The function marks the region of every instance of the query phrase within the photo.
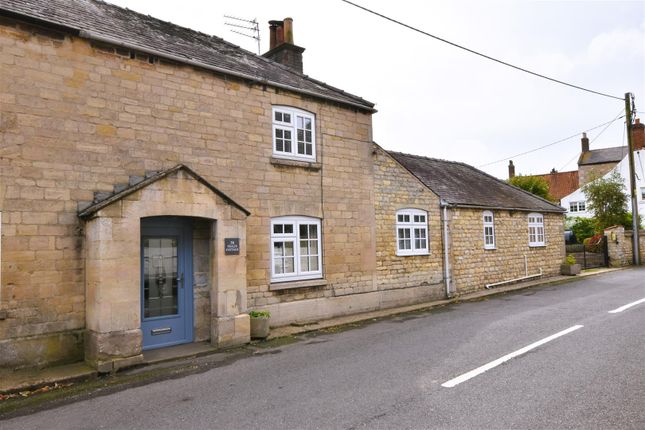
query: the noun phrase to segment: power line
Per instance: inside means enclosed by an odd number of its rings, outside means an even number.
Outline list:
[[[621,110],[615,118],[607,124],[605,128],[601,131],[590,141],[590,145],[598,139],[614,122],[620,118],[624,117],[626,115],[621,115],[625,109],[621,109]],[[562,166],[559,170],[562,171],[568,165],[577,157],[579,157],[578,153],[576,153],[573,157]],[[624,130],[623,128],[623,143],[624,141]],[[598,128],[600,127],[595,127]]]
[[[479,168],[485,167],[494,164],[505,161],[525,155],[566,141],[579,136],[580,134],[594,130],[602,127],[611,125],[619,117],[599,125],[577,133],[567,137],[545,145],[517,154],[494,161],[484,164],[477,166]]]
[[[487,59],[529,74],[557,83],[580,90],[602,96],[623,101],[624,101],[624,97],[619,97],[596,91],[572,84],[534,72],[529,70],[506,62],[476,51],[434,35],[402,22],[347,0],[341,0],[341,1],[372,14],[412,30],[450,45]]]

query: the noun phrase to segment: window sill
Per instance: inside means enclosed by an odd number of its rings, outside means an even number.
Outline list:
[[[269,285],[269,291],[278,291],[282,290],[302,288],[315,287],[326,286],[328,282],[324,279],[314,279],[312,280],[289,281],[281,282],[271,282]]]
[[[312,161],[296,160],[279,158],[274,156],[275,157],[271,157],[270,162],[273,166],[278,166],[297,167],[312,171],[318,171],[322,168],[322,164],[317,162]]]
[[[492,251],[497,250],[497,247],[484,247],[484,250],[488,251]]]
[[[428,256],[431,254],[428,252],[424,252],[422,253],[397,253],[396,256],[401,257],[405,257],[422,256]]]
[[[545,248],[546,246],[546,244],[529,244],[529,248]]]

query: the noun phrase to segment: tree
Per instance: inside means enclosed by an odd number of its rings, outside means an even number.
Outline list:
[[[619,172],[615,171],[609,177],[597,179],[584,186],[582,190],[586,196],[589,210],[593,212],[597,230],[601,231],[609,226],[623,224],[626,222],[628,214],[627,207],[628,197],[624,191],[624,181]]]
[[[549,184],[544,178],[536,176],[529,176],[520,175],[510,178],[508,182],[513,185],[531,193],[542,198],[552,201],[554,201],[549,192]]]
[[[575,217],[573,218],[567,218],[565,222],[566,228],[572,231],[574,234],[578,243],[583,243],[584,239],[594,236],[596,229],[596,223],[594,219],[588,218]]]

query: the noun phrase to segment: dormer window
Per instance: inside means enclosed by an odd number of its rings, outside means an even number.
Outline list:
[[[273,155],[276,157],[308,161],[315,161],[316,157],[315,144],[315,118],[313,114],[292,107],[278,106],[274,106],[272,111],[273,135]]]

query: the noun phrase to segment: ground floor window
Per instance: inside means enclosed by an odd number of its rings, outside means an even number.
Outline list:
[[[494,217],[492,211],[483,211],[484,245],[484,249],[495,249],[495,240]]]
[[[302,217],[278,217],[271,220],[271,231],[272,281],[284,281],[319,278],[322,276],[321,251],[321,235],[320,220],[316,218]]]
[[[397,243],[396,254],[401,256],[412,255],[419,255],[428,254],[428,235],[427,212],[416,209],[403,209],[396,212],[396,221]]]
[[[544,222],[542,214],[536,213],[532,213],[528,215],[529,244],[529,246],[545,246],[544,226]]]

